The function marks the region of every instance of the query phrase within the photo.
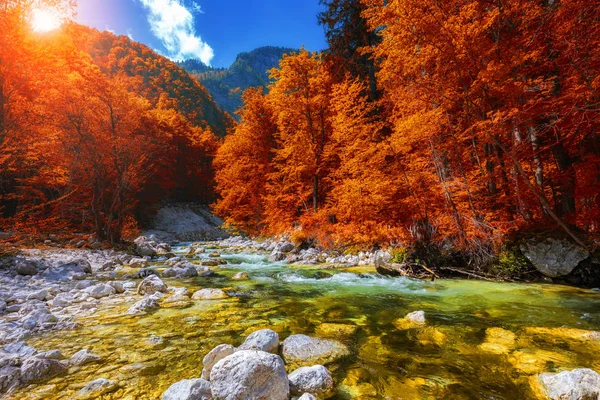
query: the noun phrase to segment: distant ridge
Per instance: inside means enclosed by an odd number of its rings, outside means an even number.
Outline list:
[[[178,63],[204,85],[221,109],[231,114],[234,118],[239,119],[235,113],[243,104],[241,96],[243,91],[251,87],[261,86],[266,88],[269,83],[268,71],[278,66],[283,55],[297,50],[289,48],[267,46],[258,48],[249,52],[240,53],[230,68],[210,68],[198,60],[189,60]]]

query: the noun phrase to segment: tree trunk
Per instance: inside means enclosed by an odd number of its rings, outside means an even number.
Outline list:
[[[314,212],[318,212],[318,198],[319,182],[319,178],[318,174],[315,174],[313,180],[313,206]]]

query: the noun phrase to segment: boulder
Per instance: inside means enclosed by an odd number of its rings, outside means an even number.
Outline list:
[[[101,357],[95,354],[90,352],[86,349],[82,349],[73,355],[70,359],[71,364],[76,366],[80,366],[97,362],[101,360]]]
[[[235,353],[221,360],[213,367],[210,375],[211,381],[211,390],[214,398],[220,400],[244,400],[248,399],[259,400],[289,400],[289,383],[283,360],[277,355],[260,351],[244,350]]]
[[[279,243],[278,249],[279,251],[284,253],[288,253],[294,250],[295,249],[295,245],[293,243],[289,242],[284,242],[280,244]]]
[[[15,260],[16,271],[18,275],[29,276],[36,275],[38,272],[38,264],[36,261],[27,259],[22,257],[17,257]]]
[[[314,338],[304,335],[292,335],[283,341],[282,346],[282,354],[287,363],[308,366],[319,364],[327,364],[338,360],[350,354],[349,349],[342,343],[332,340],[318,338]]]
[[[215,259],[208,259],[206,260],[202,260],[201,263],[202,266],[211,267],[215,267],[221,265],[219,260]]]
[[[236,273],[231,279],[235,281],[239,281],[248,280],[249,278],[248,274],[245,272],[241,271],[241,272]]]
[[[186,380],[183,380],[171,385],[163,395],[161,400],[209,400],[213,399],[211,392],[210,383],[204,379],[190,379]]]
[[[59,266],[46,269],[42,274],[45,279],[62,281],[77,280],[85,279],[86,275],[92,273],[92,268],[88,261],[82,259],[78,259]]]
[[[189,265],[182,268],[180,267],[173,267],[163,271],[162,275],[163,277],[178,278],[187,278],[194,277],[198,276],[198,271],[193,265]]]
[[[286,260],[287,257],[286,254],[281,251],[277,250],[273,250],[271,254],[269,255],[268,260],[270,262],[278,262]]]
[[[133,305],[127,310],[127,314],[133,315],[142,313],[150,311],[156,309],[160,308],[159,299],[157,296],[151,295],[153,296],[147,296]]]
[[[547,398],[554,400],[595,400],[600,398],[600,374],[590,369],[578,369],[570,371],[564,371],[556,374],[548,373],[543,373],[538,376],[538,382],[542,391]]]
[[[21,367],[21,381],[25,384],[36,383],[40,383],[66,373],[68,368],[65,364],[57,360],[33,357],[25,360]]]
[[[154,275],[150,275],[143,280],[138,287],[137,292],[141,295],[151,295],[157,293],[157,292],[166,293],[169,291],[166,285],[158,276]]]
[[[78,392],[79,397],[87,399],[96,399],[100,397],[105,394],[115,391],[118,387],[117,382],[103,378],[99,378],[89,383],[83,388]]]
[[[116,289],[111,285],[102,283],[97,285],[89,287],[83,291],[87,293],[92,297],[96,299],[107,297],[111,295],[116,294]]]
[[[227,298],[229,297],[225,292],[220,289],[215,289],[205,288],[207,289],[202,289],[195,292],[192,296],[192,300],[215,300]]]
[[[140,236],[134,241],[135,247],[135,252],[139,255],[143,257],[148,256],[152,257],[156,254],[156,250],[154,246],[155,242],[150,241],[144,236]]]
[[[274,331],[269,329],[264,329],[262,330],[256,331],[249,335],[241,346],[239,346],[238,350],[259,350],[264,351],[270,353],[277,354],[279,347],[279,338],[278,334]]]
[[[310,394],[314,396],[319,400],[330,398],[336,393],[336,390],[332,376],[328,369],[321,365],[317,365],[310,367],[302,367],[291,373],[288,377],[290,384],[290,390],[292,395],[298,396],[304,393]]]
[[[235,349],[234,346],[227,344],[222,344],[217,346],[206,355],[203,360],[203,365],[204,367],[201,376],[203,379],[210,380],[210,374],[214,365],[219,361],[224,358],[234,353]]]
[[[131,268],[144,268],[148,266],[148,260],[147,260],[144,258],[133,258],[129,261],[128,266]]]
[[[556,278],[568,275],[577,267],[579,263],[590,256],[589,252],[585,249],[565,239],[548,238],[542,241],[532,240],[521,244],[520,248],[524,256],[533,264],[536,269],[544,275],[551,278]]]

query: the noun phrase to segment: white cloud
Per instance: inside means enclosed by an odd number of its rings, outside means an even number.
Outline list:
[[[202,14],[204,14],[204,12],[202,8],[197,2],[193,1],[191,1],[192,9],[195,13]]]
[[[128,37],[131,41],[135,41],[132,33],[131,29],[128,29],[127,31],[127,35]]]
[[[139,0],[148,11],[148,20],[150,24],[152,33],[160,40],[167,50],[171,59],[178,60],[182,60],[192,58],[197,58],[208,66],[214,55],[213,49],[198,36],[196,34],[194,27],[193,11],[202,12],[200,6],[194,2],[191,11],[187,8],[181,0]]]

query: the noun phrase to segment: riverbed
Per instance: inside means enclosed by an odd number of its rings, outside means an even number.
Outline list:
[[[207,258],[210,251],[218,251],[229,264],[214,269],[218,276],[163,280],[168,286],[187,287],[191,291],[203,288],[222,288],[230,297],[222,300],[194,301],[169,307],[163,304],[159,310],[142,316],[132,316],[125,313],[134,300],[126,296],[103,302],[94,315],[79,318],[80,328],[70,331],[52,332],[31,338],[26,342],[40,351],[58,349],[67,356],[85,347],[102,358],[101,362],[70,368],[68,374],[41,385],[23,388],[6,398],[13,399],[73,399],[81,388],[94,379],[104,378],[118,382],[118,388],[101,398],[108,399],[158,399],[170,385],[180,380],[199,377],[202,370],[202,357],[215,346],[224,343],[239,345],[252,331],[267,328],[277,331],[282,339],[299,333],[338,340],[350,347],[351,355],[338,363],[329,365],[338,386],[337,399],[536,399],[531,383],[538,373],[588,367],[600,372],[600,337],[588,335],[592,331],[600,331],[600,292],[556,285],[495,283],[469,280],[439,280],[435,282],[379,276],[371,266],[331,269],[321,266],[300,266],[268,261],[265,253],[228,248],[211,249],[214,245],[206,242],[207,252],[188,259],[195,263]],[[400,318],[416,310],[425,311],[427,325],[404,330]],[[248,281],[234,281],[230,278],[239,271],[248,272]],[[177,255],[187,255],[189,243],[173,248]],[[153,262],[153,267],[162,268],[164,259]]]

